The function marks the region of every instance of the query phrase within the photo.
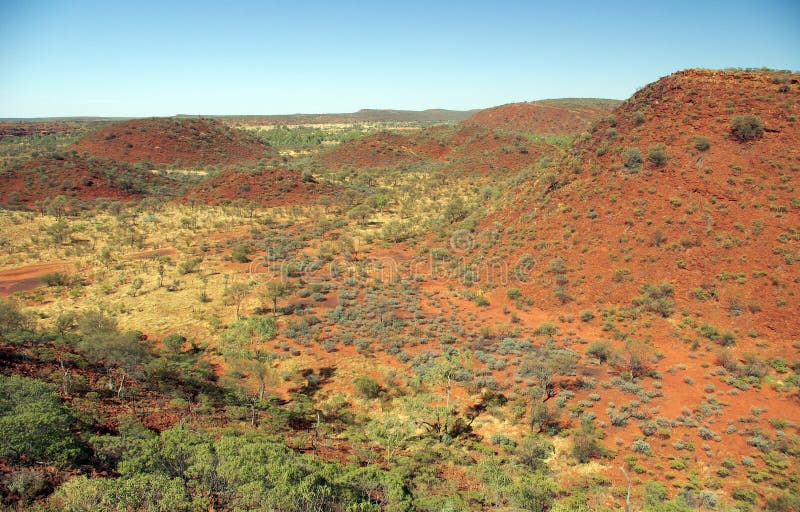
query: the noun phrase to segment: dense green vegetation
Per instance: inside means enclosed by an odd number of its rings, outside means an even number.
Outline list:
[[[331,128],[325,128],[313,126],[293,126],[279,125],[271,127],[263,127],[252,130],[257,137],[275,147],[299,149],[306,148],[316,148],[324,144],[335,144],[350,141],[387,128],[381,125],[368,125],[355,124],[338,126]]]

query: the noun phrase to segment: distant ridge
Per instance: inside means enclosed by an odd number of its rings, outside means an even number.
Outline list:
[[[316,124],[349,123],[378,122],[454,123],[462,121],[479,111],[477,110],[460,111],[443,109],[430,109],[421,111],[382,109],[362,109],[353,113],[303,114],[277,115],[242,115],[220,116],[207,116],[219,119],[229,124],[241,126],[264,125],[293,125]]]

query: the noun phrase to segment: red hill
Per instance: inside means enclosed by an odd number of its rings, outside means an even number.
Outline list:
[[[98,130],[84,137],[73,145],[74,150],[94,156],[128,162],[149,162],[155,164],[172,164],[180,166],[197,166],[223,164],[258,160],[275,155],[270,146],[246,133],[226,126],[218,121],[207,119],[168,118],[152,118],[132,120],[113,124]]]
[[[619,102],[613,100],[573,99],[560,99],[521,103],[513,103],[482,110],[462,122],[467,125],[480,125],[492,128],[536,133],[559,134],[563,135],[577,133],[587,130],[594,123],[610,112]]]
[[[696,322],[734,333],[745,344],[750,332],[780,343],[800,336],[794,311],[800,310],[800,296],[793,291],[800,277],[800,197],[794,184],[800,163],[800,92],[797,73],[689,70],[671,75],[643,88],[599,124],[590,138],[580,143],[559,168],[546,170],[514,194],[513,204],[487,221],[505,224],[504,246],[520,245],[519,240],[529,240],[515,254],[530,254],[537,262],[534,272],[538,277],[521,285],[542,301],[572,309],[594,304],[630,306],[644,283],[670,282],[678,308],[703,316]],[[747,115],[756,116],[753,139],[745,141],[733,126]],[[565,270],[556,284],[548,264],[563,257]]]
[[[214,175],[188,190],[182,198],[182,202],[198,202],[217,205],[228,204],[235,201],[254,202],[264,206],[275,206],[313,204],[322,196],[329,196],[335,193],[334,187],[328,184],[317,182],[311,178],[304,178],[299,171],[282,168],[273,168],[243,171],[226,170]]]
[[[91,159],[70,155],[71,156],[45,158],[30,160],[11,168],[0,174],[0,204],[11,207],[32,206],[36,201],[61,195],[75,199],[88,200],[107,198],[122,200],[129,200],[141,197],[154,187],[162,183],[164,179],[136,169],[126,164],[107,160]]]

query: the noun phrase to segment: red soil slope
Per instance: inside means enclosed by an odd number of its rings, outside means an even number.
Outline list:
[[[101,197],[122,200],[129,200],[141,197],[150,189],[163,183],[164,179],[134,168],[126,164],[108,160],[90,159],[72,155],[66,156],[30,160],[0,173],[0,204],[6,206],[32,206],[36,201],[61,195],[82,200],[93,200]]]
[[[499,220],[510,228],[502,235],[506,242],[519,247],[521,239],[537,240],[537,244],[526,243],[516,252],[533,254],[544,279],[548,262],[555,257],[565,257],[569,281],[580,281],[580,286],[565,286],[577,304],[629,304],[641,283],[667,281],[674,285],[677,305],[703,314],[703,321],[739,333],[742,338],[749,330],[784,341],[800,338],[800,328],[794,312],[800,310],[800,296],[794,292],[800,277],[800,196],[794,183],[800,164],[800,92],[797,74],[690,70],[671,75],[645,87],[613,113],[613,120],[603,120],[589,139],[580,144],[571,159],[531,181],[510,207],[489,221]],[[745,114],[759,115],[766,128],[762,137],[748,142],[737,141],[731,132],[731,118]],[[551,292],[552,279],[523,284],[547,303],[559,304]],[[625,167],[622,156],[630,147],[640,150],[643,162],[638,169]],[[662,167],[648,160],[649,151],[660,144],[668,157]],[[714,287],[713,299],[701,301],[692,297],[701,284]],[[621,280],[615,269],[627,269],[631,276]]]
[[[74,144],[73,148],[81,153],[127,162],[149,162],[155,164],[174,164],[180,166],[197,166],[223,164],[257,160],[275,155],[271,147],[247,133],[230,128],[215,120],[203,119],[152,118],[121,122],[100,129],[84,137]]]
[[[515,171],[534,165],[542,155],[556,151],[554,147],[544,143],[531,141],[523,137],[514,135],[500,134],[493,130],[474,125],[468,125],[458,129],[447,138],[445,144],[448,150],[444,159],[449,162],[449,168],[455,171],[477,172],[479,173],[505,171]]]
[[[307,179],[305,181],[299,171],[282,168],[243,171],[225,170],[191,188],[182,198],[181,202],[199,202],[207,204],[227,204],[237,200],[247,202],[254,202],[264,206],[277,206],[301,204],[314,204],[320,197],[333,195],[335,191],[333,186]]]
[[[569,100],[547,100],[524,103],[513,103],[482,110],[463,121],[464,125],[480,125],[493,128],[537,133],[558,134],[569,134],[578,133],[589,129],[591,125],[609,113],[619,103],[613,100]]]
[[[759,486],[752,470],[738,466],[719,484],[729,496],[733,487],[748,487],[773,496],[779,477],[751,444],[754,431],[775,432],[769,420],[800,422],[797,388],[782,386],[787,374],[775,363],[800,359],[800,292],[800,196],[796,184],[800,167],[800,75],[774,72],[688,70],[668,76],[639,91],[557,165],[542,171],[509,194],[509,204],[486,219],[474,237],[492,244],[476,244],[466,257],[490,271],[502,262],[493,276],[506,278],[489,296],[493,306],[502,304],[510,287],[552,318],[562,320],[586,342],[606,339],[623,359],[641,349],[644,366],[658,373],[658,396],[648,403],[649,420],[669,423],[663,434],[643,436],[645,421],[613,424],[611,405],[631,401],[630,393],[598,385],[595,412],[604,422],[605,446],[615,451],[614,461],[602,461],[615,485],[626,485],[618,469],[631,456],[637,463],[635,480],[660,479],[673,460],[686,456],[677,440],[688,440],[698,447],[689,460],[690,470],[714,477],[722,459],[754,458],[757,471],[771,472],[774,479]],[[732,134],[731,119],[748,113],[761,118],[765,132],[754,140],[740,141]],[[627,380],[629,366],[617,364],[588,364],[579,375]],[[666,301],[648,297],[643,285],[666,283],[674,290]],[[651,456],[636,455],[631,443],[644,437],[652,448]],[[624,157],[630,147],[641,150],[642,164],[625,166]],[[667,159],[663,164],[649,148],[661,144]],[[677,482],[685,480],[686,472],[667,470]],[[655,384],[655,380],[644,376],[636,382],[646,387]],[[574,399],[586,400],[592,392],[578,390]],[[717,433],[712,442],[699,426]],[[716,400],[720,404],[712,415],[706,414]],[[572,348],[583,353],[587,346]],[[682,422],[689,415],[695,422]]]

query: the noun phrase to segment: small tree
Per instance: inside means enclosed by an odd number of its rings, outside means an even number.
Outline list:
[[[132,281],[131,286],[131,295],[132,297],[136,297],[139,291],[142,287],[144,283],[143,279],[141,277],[137,277]]]
[[[235,317],[237,321],[240,317],[241,304],[250,292],[250,284],[242,282],[234,282],[225,289],[223,296],[226,304],[235,306]]]
[[[551,409],[547,403],[542,402],[534,404],[531,410],[529,421],[531,429],[537,432],[552,432],[558,430],[559,424],[560,409]]]
[[[366,204],[362,204],[355,207],[351,209],[348,213],[348,217],[356,222],[362,226],[367,224],[367,219],[371,216],[372,212],[372,208]]]
[[[273,307],[273,314],[277,313],[277,300],[284,297],[289,293],[289,288],[287,284],[281,281],[270,281],[265,284],[261,294],[264,299],[272,301]]]
[[[62,244],[70,239],[71,229],[67,221],[63,219],[59,219],[54,223],[46,228],[46,233],[54,244]]]
[[[174,355],[180,354],[184,343],[187,341],[185,337],[181,335],[177,334],[170,334],[162,339],[162,346],[165,352],[169,354]]]
[[[579,463],[586,463],[593,459],[603,455],[603,450],[597,440],[597,435],[593,429],[584,425],[579,431],[574,434],[573,439],[573,455]]]
[[[158,283],[157,287],[160,288],[163,286],[163,280],[166,270],[167,265],[173,265],[171,258],[167,256],[162,256],[157,258],[157,267]]]
[[[639,341],[632,340],[627,342],[620,359],[616,360],[614,364],[618,366],[621,371],[628,373],[632,381],[640,377],[648,371],[650,360],[653,356],[653,349],[648,345]]]
[[[539,383],[539,390],[544,396],[543,401],[545,402],[556,395],[556,377],[570,375],[574,370],[576,366],[578,358],[577,354],[568,350],[558,350],[547,347],[543,347],[534,355],[526,357],[522,362],[521,371],[529,375],[533,375]]]
[[[587,348],[586,353],[588,356],[596,358],[601,364],[609,360],[613,353],[613,349],[611,345],[608,341],[601,340],[590,343]]]
[[[10,299],[4,299],[0,298],[0,335],[9,332],[28,329],[30,326],[30,321],[28,317],[20,311],[17,303]]]
[[[141,365],[147,358],[149,350],[141,343],[138,333],[134,332],[121,333],[117,330],[115,321],[99,311],[89,311],[81,316],[78,321],[78,325],[82,338],[78,345],[79,349],[85,353],[90,362],[104,364],[109,381],[109,390],[116,390],[118,398],[122,394],[125,383],[128,379],[135,379],[140,373]]]
[[[470,212],[468,207],[460,195],[455,195],[444,208],[443,217],[446,222],[452,224],[463,220],[468,216]]]
[[[404,419],[395,415],[384,413],[381,417],[373,420],[367,424],[365,432],[369,439],[383,447],[384,451],[384,457],[387,462],[391,461],[396,453],[405,446],[405,443],[413,436],[415,428],[414,423],[408,419]]]

